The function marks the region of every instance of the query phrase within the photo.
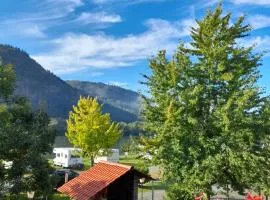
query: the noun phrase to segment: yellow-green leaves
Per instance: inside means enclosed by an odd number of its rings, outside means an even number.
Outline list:
[[[84,154],[92,159],[98,154],[100,150],[105,150],[112,147],[114,145],[121,135],[120,125],[111,121],[109,114],[102,114],[102,108],[96,99],[88,97],[80,97],[77,105],[73,107],[73,111],[70,112],[69,118],[67,121],[67,130],[66,135],[69,140],[73,145],[82,149]]]

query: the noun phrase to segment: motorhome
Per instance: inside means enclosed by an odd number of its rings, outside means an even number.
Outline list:
[[[108,156],[99,156],[94,159],[94,162],[97,163],[101,161],[106,161],[115,163],[119,163],[119,149],[111,149],[111,152],[109,152]]]
[[[55,157],[53,160],[53,164],[59,166],[67,168],[81,168],[83,167],[83,163],[82,158],[81,159],[79,155],[80,153],[80,149],[72,148],[55,148],[54,147],[53,152],[55,156]]]
[[[66,168],[81,168],[83,167],[83,163],[82,158],[81,158],[77,155],[80,155],[81,149],[75,148],[54,148],[53,151],[55,157],[53,160],[53,164],[59,166]],[[109,156],[97,156],[94,160],[95,163],[97,163],[101,161],[106,161],[110,162],[119,163],[119,149],[111,149],[108,155]]]

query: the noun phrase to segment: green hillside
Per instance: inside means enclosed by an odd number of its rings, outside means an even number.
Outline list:
[[[80,95],[92,95],[87,92],[72,87],[64,81],[49,71],[46,70],[39,64],[34,60],[25,52],[17,48],[11,46],[5,45],[0,45],[0,56],[4,64],[12,64],[15,68],[17,78],[16,85],[16,89],[15,94],[17,95],[26,96],[31,102],[34,108],[36,108],[40,105],[44,107],[50,116],[55,118],[62,119],[67,118],[69,112],[74,104],[76,104],[78,99]],[[106,101],[103,102],[104,99],[100,98],[100,103],[104,103],[103,111],[111,114],[112,120],[117,121],[132,122],[137,120],[137,115],[133,112],[129,112],[128,109],[122,109],[119,101],[115,106],[112,101],[111,104],[106,103]],[[60,120],[60,127],[64,128],[63,122],[64,124],[64,120]],[[98,86],[92,96],[98,92],[99,88]],[[127,107],[126,103],[123,107]]]

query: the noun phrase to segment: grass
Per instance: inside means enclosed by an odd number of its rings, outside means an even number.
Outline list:
[[[140,158],[136,158],[135,156],[120,156],[120,158],[119,162],[122,164],[131,165],[131,166],[135,166],[139,164],[145,164],[149,166],[150,165],[150,161]]]
[[[134,167],[134,168],[142,173],[147,174],[149,173],[150,162],[151,161],[140,158],[137,158],[133,156],[128,156],[130,157],[120,157],[120,163],[123,164],[130,165]]]
[[[151,190],[153,188],[155,190],[166,190],[167,188],[167,184],[165,182],[159,181],[153,181],[153,183],[151,182],[146,183],[141,187],[144,189]]]
[[[70,198],[62,194],[57,193],[52,196],[52,200],[70,200]]]

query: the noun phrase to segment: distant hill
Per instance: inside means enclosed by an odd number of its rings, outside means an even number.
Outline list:
[[[4,64],[12,64],[15,68],[17,78],[16,85],[16,89],[15,94],[25,96],[30,100],[34,108],[37,108],[40,104],[44,107],[50,116],[61,121],[66,118],[73,105],[77,103],[80,95],[88,95],[92,96],[90,91],[76,89],[77,87],[72,87],[64,81],[52,73],[46,70],[39,64],[34,60],[25,52],[17,48],[11,46],[5,45],[0,45],[0,56]],[[111,114],[112,120],[117,121],[132,122],[137,120],[137,115],[133,113],[126,111],[129,109],[121,109],[119,105],[115,106],[113,104],[109,104],[104,102],[103,112],[107,112]],[[94,94],[98,93],[98,89],[93,93],[93,96],[98,96]],[[110,94],[110,99],[112,99],[113,94]],[[103,103],[102,99],[99,100]],[[132,92],[129,94],[133,94]]]
[[[134,114],[138,115],[141,97],[138,93],[131,90],[125,89],[117,86],[104,84],[105,83],[98,83],[82,81],[66,81],[69,85],[81,91],[87,95],[94,97],[96,97],[106,103],[114,106],[120,109],[125,110]]]

